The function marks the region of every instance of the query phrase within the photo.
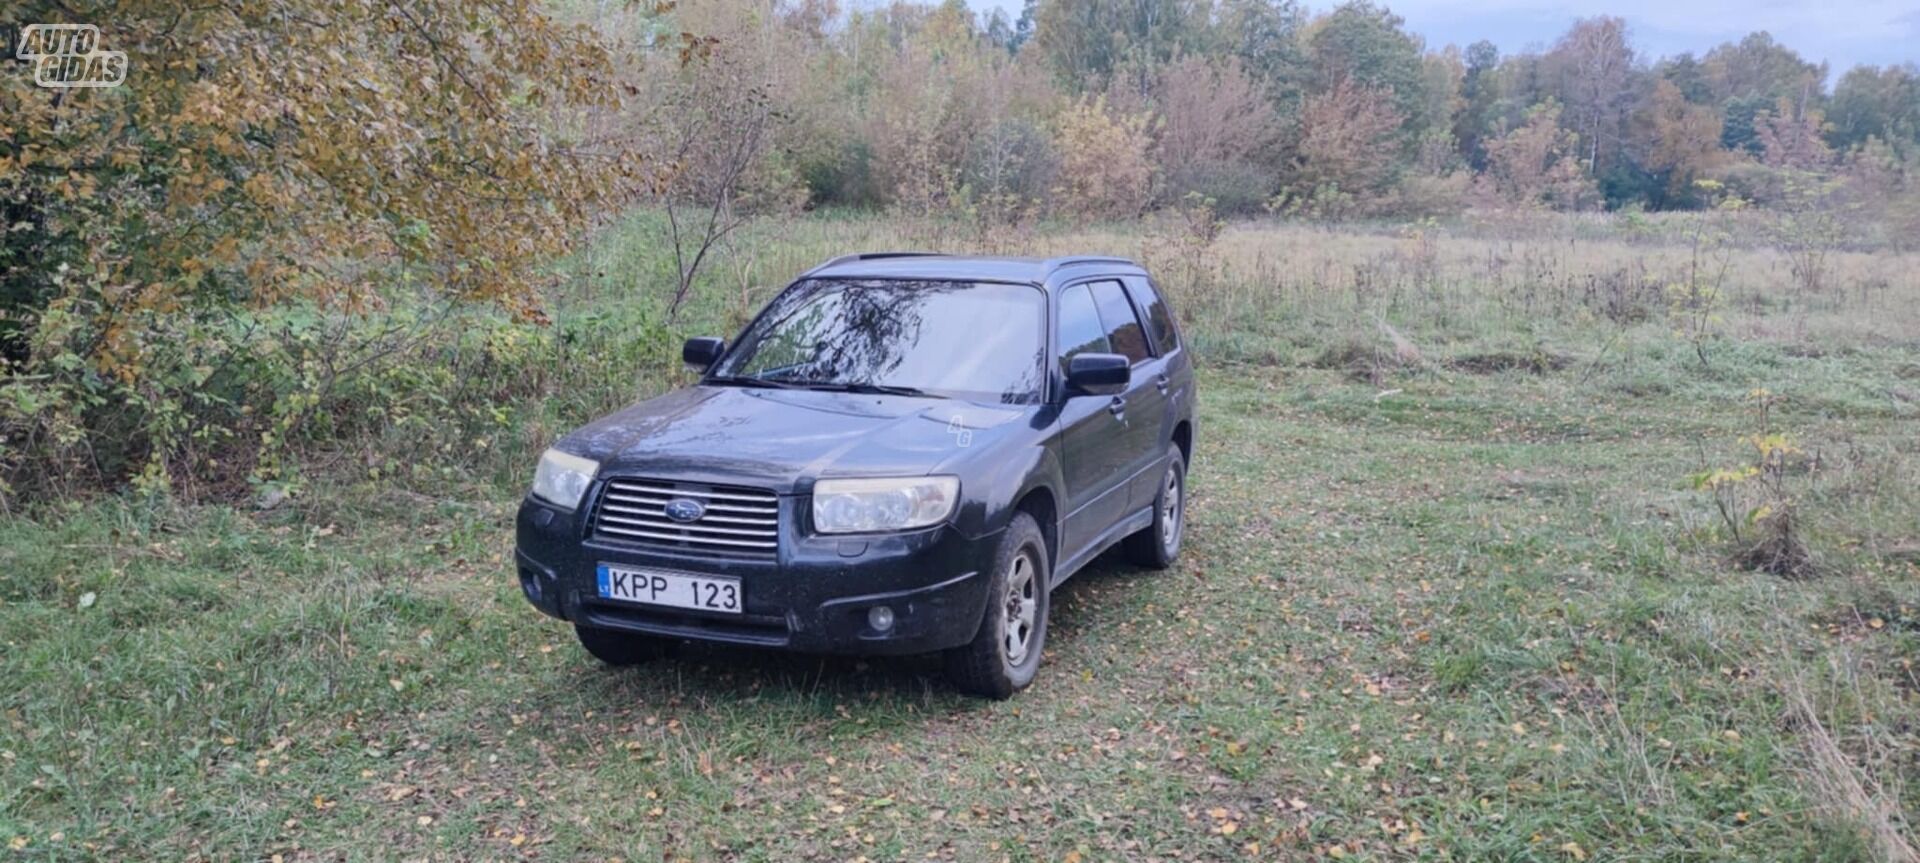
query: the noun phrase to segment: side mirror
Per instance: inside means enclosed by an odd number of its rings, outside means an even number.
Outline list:
[[[1123,391],[1130,383],[1130,362],[1124,355],[1104,353],[1082,353],[1069,358],[1066,379],[1068,395],[1111,395]]]
[[[689,339],[683,344],[682,359],[688,365],[704,371],[722,356],[726,346],[725,340],[713,337],[698,337]]]

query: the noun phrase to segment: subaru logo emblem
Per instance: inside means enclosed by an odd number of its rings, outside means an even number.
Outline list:
[[[698,520],[705,514],[706,505],[700,501],[692,498],[680,497],[668,501],[664,507],[664,513],[670,519],[679,523],[690,523]]]

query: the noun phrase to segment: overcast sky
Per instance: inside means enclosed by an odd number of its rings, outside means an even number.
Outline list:
[[[1691,51],[1698,55],[1722,42],[1735,41],[1753,30],[1765,30],[1812,61],[1828,61],[1835,79],[1851,65],[1920,62],[1920,0],[1612,0],[1605,2],[1538,0],[1388,0],[1383,4],[1407,20],[1408,29],[1424,37],[1431,48],[1453,43],[1463,47],[1481,38],[1492,40],[1505,53],[1548,46],[1578,17],[1607,14],[1625,17],[1636,47],[1651,58]],[[977,10],[1003,9],[1016,18],[1023,0],[967,0]],[[1309,8],[1320,12],[1332,7],[1332,2],[1309,2]]]

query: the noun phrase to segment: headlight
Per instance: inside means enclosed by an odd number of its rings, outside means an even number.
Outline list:
[[[532,492],[535,496],[555,505],[571,510],[579,505],[598,469],[598,462],[552,449],[543,453],[534,477]]]
[[[947,518],[956,507],[960,479],[954,476],[927,476],[929,477],[825,479],[815,483],[813,495],[813,525],[819,533],[861,533],[905,530],[933,525]]]

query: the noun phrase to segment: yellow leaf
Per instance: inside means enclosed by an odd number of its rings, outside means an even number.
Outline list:
[[[1577,861],[1583,861],[1587,859],[1587,853],[1576,843],[1572,842],[1568,842],[1560,846],[1559,850],[1567,854]]]

